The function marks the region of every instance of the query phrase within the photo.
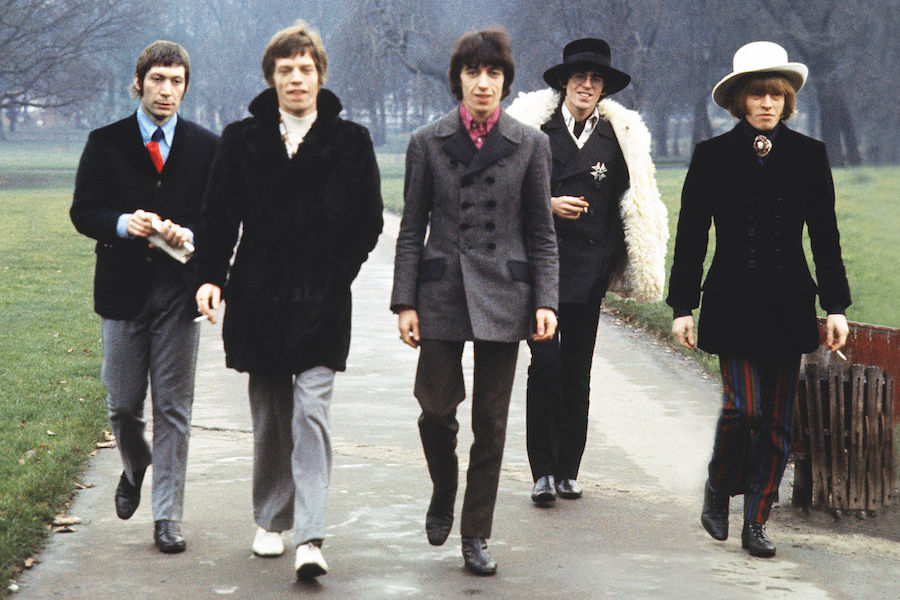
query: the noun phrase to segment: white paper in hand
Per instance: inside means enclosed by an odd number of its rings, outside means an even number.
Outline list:
[[[182,263],[186,263],[191,257],[195,250],[193,245],[187,242],[180,248],[176,248],[170,245],[160,234],[162,227],[162,221],[154,218],[150,223],[155,232],[148,237],[149,241],[175,259]]]

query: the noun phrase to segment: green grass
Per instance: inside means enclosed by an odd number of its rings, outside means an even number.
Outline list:
[[[106,424],[104,391],[98,377],[100,360],[99,321],[91,310],[93,255],[91,242],[75,233],[68,219],[74,165],[71,152],[50,149],[18,153],[14,144],[4,143],[0,145],[0,215],[0,414],[0,597],[6,596],[6,579],[21,561],[39,549],[50,521],[63,509]],[[69,165],[61,170],[46,165]]]

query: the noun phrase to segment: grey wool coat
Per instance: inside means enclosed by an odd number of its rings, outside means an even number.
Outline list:
[[[522,124],[503,112],[479,151],[465,130],[457,109],[412,134],[406,158],[404,210],[397,242],[391,308],[395,313],[409,306],[418,312],[421,338],[457,341],[476,340],[514,342],[531,336],[536,308],[557,309],[559,272],[557,246],[549,200],[551,157],[547,136]]]

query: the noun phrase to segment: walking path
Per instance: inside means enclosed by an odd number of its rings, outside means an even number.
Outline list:
[[[802,516],[783,506],[775,509],[768,529],[779,550],[772,560],[753,559],[740,549],[740,500],[732,502],[732,537],[725,543],[713,542],[698,525],[703,483],[718,406],[718,386],[689,362],[605,315],[601,320],[592,379],[591,427],[580,480],[586,497],[540,510],[530,502],[531,481],[525,450],[525,383],[529,349],[521,345],[491,547],[500,567],[495,578],[476,578],[463,570],[457,524],[445,547],[428,546],[423,521],[431,490],[416,427],[418,408],[411,392],[417,353],[397,340],[396,319],[388,310],[397,217],[386,214],[386,232],[354,285],[353,341],[347,373],[338,374],[331,415],[335,461],[327,514],[328,534],[323,549],[331,571],[314,584],[294,581],[292,551],[277,559],[256,558],[249,549],[254,531],[250,497],[252,442],[245,375],[225,370],[219,327],[203,323],[183,528],[189,547],[183,555],[162,555],[153,548],[149,492],[132,520],[118,520],[111,501],[121,467],[116,450],[101,450],[82,481],[95,487],[78,492],[69,514],[83,519],[72,533],[54,535],[35,566],[20,579],[16,600],[278,598],[312,595],[338,599],[426,598],[754,598],[895,598],[900,585],[900,538],[879,535],[877,519],[898,515],[897,511],[868,520],[868,533],[848,533],[848,519],[831,526],[823,515]],[[460,457],[463,470],[470,441],[468,401],[460,405]],[[790,474],[786,476],[781,498],[789,499]],[[472,371],[467,348],[467,376]]]

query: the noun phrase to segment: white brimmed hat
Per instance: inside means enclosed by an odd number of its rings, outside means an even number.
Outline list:
[[[808,69],[803,63],[789,62],[786,50],[781,46],[775,43],[766,41],[750,42],[738,49],[733,58],[733,72],[721,80],[713,89],[712,96],[716,104],[725,108],[728,97],[728,93],[741,76],[751,73],[777,73],[786,77],[793,87],[795,92],[799,91],[805,83],[808,73]]]

